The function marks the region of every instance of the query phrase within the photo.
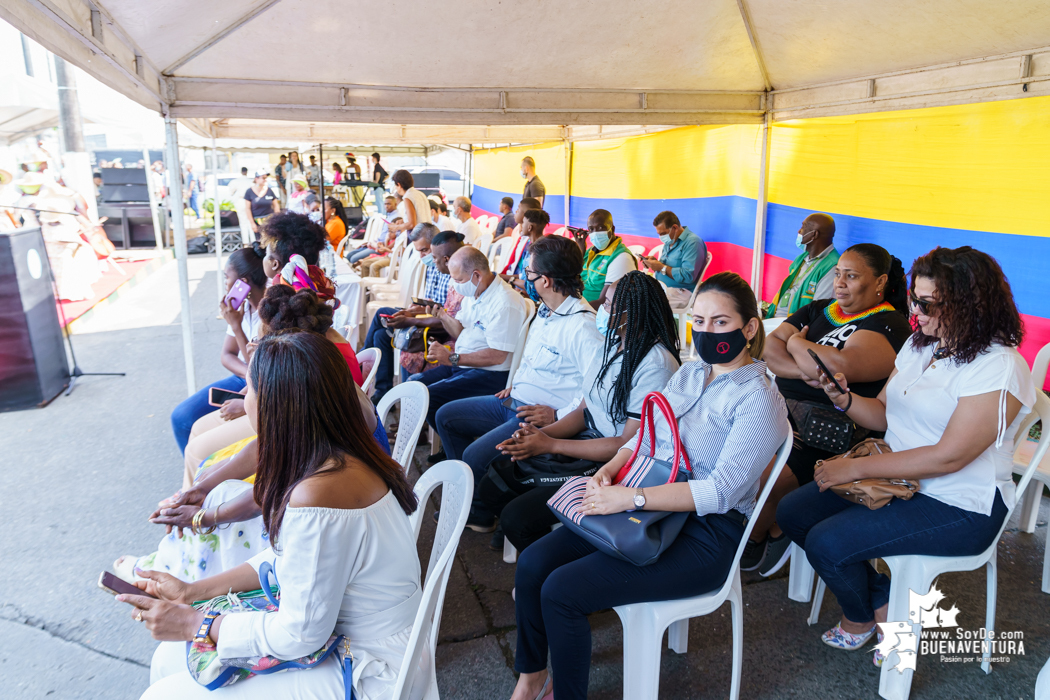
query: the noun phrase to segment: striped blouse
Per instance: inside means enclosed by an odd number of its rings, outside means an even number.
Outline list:
[[[679,423],[679,432],[692,467],[692,477],[689,482],[697,514],[726,513],[733,508],[749,519],[755,506],[761,474],[790,433],[785,401],[766,376],[766,363],[757,361],[715,378],[705,387],[705,381],[711,371],[711,365],[697,360],[683,365],[670,380],[663,392],[674,411]],[[645,437],[640,454],[650,454],[658,460],[670,461],[673,457],[672,433],[658,410],[655,423],[657,437],[655,454],[651,449],[649,437]],[[642,434],[642,430],[622,448],[633,450]]]

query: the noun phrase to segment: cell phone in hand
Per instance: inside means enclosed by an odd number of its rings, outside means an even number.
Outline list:
[[[221,407],[226,401],[236,399],[244,399],[244,394],[239,393],[212,386],[209,390],[209,405],[217,407]]]
[[[438,305],[437,302],[432,300],[415,298],[413,296],[412,300],[415,305],[426,307],[434,306]]]
[[[808,353],[821,370],[831,381],[840,394],[846,395],[847,391],[838,383],[833,374],[815,352],[811,349],[807,349]]]
[[[239,309],[251,291],[250,286],[242,280],[238,278],[224,299],[227,306],[234,309]]]
[[[151,598],[155,598],[144,591],[107,571],[103,571],[98,580],[98,587],[112,595],[138,595]]]

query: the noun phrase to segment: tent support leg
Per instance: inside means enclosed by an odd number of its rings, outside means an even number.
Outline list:
[[[213,160],[212,174],[213,224],[213,234],[215,242],[217,285],[218,298],[220,302],[225,297],[226,291],[224,268],[222,262],[222,250],[221,201],[218,184],[218,159],[219,153],[216,146],[216,140],[213,134],[211,141]]]
[[[762,140],[754,237],[751,277],[751,284],[757,299],[762,301],[762,289],[768,201],[768,189],[770,154],[771,126],[771,114],[767,109],[760,131]]]
[[[567,139],[565,141],[565,189],[564,212],[564,226],[568,227],[570,223],[571,179],[572,171],[572,163],[573,145],[571,140]]]
[[[183,193],[181,167],[178,150],[177,129],[177,120],[170,116],[165,116],[166,150],[167,154],[170,195],[168,199],[171,210],[174,244],[179,278],[183,347],[188,395],[193,395],[196,391],[195,370],[193,350],[191,309],[187,261],[187,244],[184,220]]]

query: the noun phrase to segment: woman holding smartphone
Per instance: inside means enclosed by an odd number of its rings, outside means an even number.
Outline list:
[[[256,309],[266,290],[267,278],[263,263],[267,251],[257,242],[248,248],[242,248],[230,254],[225,269],[227,296],[220,304],[222,316],[229,326],[220,355],[221,365],[231,372],[231,376],[208,385],[180,403],[171,414],[172,429],[180,451],[184,453],[195,422],[203,416],[218,410],[223,418],[234,417],[243,413],[242,401],[229,401],[220,408],[210,405],[210,388],[215,387],[239,393],[244,391],[248,355],[247,348],[249,343],[258,338],[260,321]],[[237,298],[231,299],[230,294],[239,281],[242,292]],[[246,284],[247,294],[242,294]]]
[[[419,556],[409,517],[419,505],[401,467],[373,442],[354,400],[354,384],[342,354],[322,335],[302,331],[284,331],[263,338],[252,359],[246,398],[247,415],[258,432],[261,447],[254,493],[262,509],[262,517],[277,546],[222,574],[190,584],[155,571],[137,587],[159,599],[123,594],[116,599],[135,607],[129,616],[143,624],[161,644],[152,658],[150,687],[142,697],[148,699],[331,698],[349,696],[340,662],[334,655],[313,669],[256,676],[211,692],[202,686],[187,672],[186,643],[201,634],[215,644],[220,660],[264,656],[291,661],[316,651],[334,634],[345,635],[353,658],[352,692],[361,700],[389,697],[400,670],[421,596]],[[259,589],[258,568],[268,561],[280,578],[280,609],[276,612],[226,613],[208,621],[190,602]],[[410,697],[422,698],[430,677],[427,651],[420,661],[420,683]]]

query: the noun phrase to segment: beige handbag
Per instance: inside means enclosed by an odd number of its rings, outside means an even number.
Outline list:
[[[868,507],[871,511],[882,507],[895,497],[904,500],[910,500],[919,489],[919,484],[916,480],[881,478],[867,478],[831,487],[831,491],[847,500]],[[856,445],[846,453],[816,462],[817,466],[836,459],[850,459],[866,457],[875,454],[889,453],[893,451],[884,440],[877,438],[867,438]]]

